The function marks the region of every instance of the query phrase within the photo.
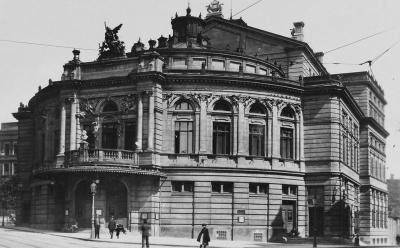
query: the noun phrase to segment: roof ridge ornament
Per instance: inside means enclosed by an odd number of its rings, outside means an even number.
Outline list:
[[[213,0],[210,4],[205,7],[207,7],[207,11],[208,13],[206,17],[207,18],[214,16],[223,18],[222,11],[222,7],[223,3],[221,3],[217,0]]]

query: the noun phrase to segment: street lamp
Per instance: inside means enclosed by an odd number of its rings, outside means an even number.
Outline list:
[[[317,204],[317,199],[316,194],[314,194],[313,205],[314,203],[313,218],[313,235],[314,233],[313,242],[313,248],[317,248],[317,206],[316,202]]]
[[[95,229],[94,225],[95,219],[95,202],[96,186],[97,186],[95,181],[94,180],[90,186],[91,191],[92,195],[92,209],[91,226],[91,233],[90,238],[93,239],[94,239],[95,235]]]

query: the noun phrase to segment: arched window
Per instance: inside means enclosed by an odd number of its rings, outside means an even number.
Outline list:
[[[104,106],[102,111],[105,112],[111,112],[118,111],[118,107],[116,103],[112,101],[107,101]]]
[[[231,118],[225,116],[228,121],[223,121],[219,120],[213,122],[213,154],[226,155],[230,154],[231,150],[231,141],[230,143],[231,137]],[[231,104],[227,100],[221,99],[215,103],[213,111],[217,111],[232,112]]]
[[[180,100],[175,105],[175,111],[191,111],[188,113],[186,112],[185,115],[179,114],[174,116],[175,122],[175,153],[182,154],[188,154],[193,153],[194,137],[193,133],[194,121],[194,117],[193,108],[190,102],[184,100]]]
[[[266,132],[266,109],[261,103],[257,102],[250,107],[249,126],[249,155],[254,156],[265,156]]]
[[[294,137],[295,131],[295,124],[294,122],[289,120],[284,123],[286,124],[281,126],[280,135],[280,152],[281,158],[288,159],[294,159],[295,157],[294,151],[295,149],[295,135]],[[282,109],[281,114],[280,116],[286,119],[290,118],[294,120],[295,113],[294,112],[292,108],[288,106],[286,106],[286,107]]]
[[[250,113],[255,114],[265,114],[266,111],[265,110],[264,106],[262,104],[258,103],[254,103],[251,107],[250,109]]]
[[[214,106],[214,110],[217,111],[231,111],[231,107],[230,103],[225,100],[221,99],[217,101]]]
[[[281,112],[281,117],[284,117],[293,119],[294,117],[294,113],[293,109],[288,106],[286,106]]]
[[[175,110],[193,110],[193,109],[190,103],[186,101],[179,101],[175,106]]]

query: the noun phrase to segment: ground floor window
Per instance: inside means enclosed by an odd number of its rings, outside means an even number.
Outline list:
[[[231,182],[212,182],[212,192],[215,193],[233,193],[233,183]]]

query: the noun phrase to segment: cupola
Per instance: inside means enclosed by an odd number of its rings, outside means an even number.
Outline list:
[[[190,6],[186,10],[186,16],[177,16],[171,21],[173,32],[174,43],[188,43],[193,44],[197,43],[198,38],[201,34],[203,30],[205,25],[205,21],[201,18],[201,14],[199,17],[192,16]]]

